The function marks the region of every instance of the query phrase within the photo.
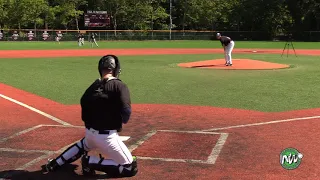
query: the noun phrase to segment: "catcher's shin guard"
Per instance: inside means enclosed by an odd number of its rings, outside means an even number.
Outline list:
[[[90,168],[89,163],[89,156],[85,155],[83,155],[81,159],[82,170],[82,174],[85,176],[92,176],[96,174],[94,169]]]
[[[89,149],[87,148],[86,147],[84,143],[84,138],[78,142],[74,144],[68,148],[54,160],[49,160],[48,164],[44,165],[46,170],[49,172],[50,171],[54,171],[58,169],[59,167],[64,165],[65,164],[69,164],[75,161],[81,157],[82,155],[86,154]]]

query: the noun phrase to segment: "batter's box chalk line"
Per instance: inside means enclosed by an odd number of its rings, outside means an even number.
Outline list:
[[[243,124],[230,126],[214,128],[202,130],[201,131],[205,132],[216,131],[225,130],[241,128],[252,127],[268,125],[272,124],[287,123],[291,122],[300,121],[320,120],[320,116],[311,116],[307,117],[301,117],[286,119],[274,120],[272,121],[262,122],[247,124]]]
[[[42,150],[26,150],[20,149],[4,148],[0,148],[0,153],[5,151],[8,152],[15,152],[24,153],[31,152],[40,153],[44,153],[44,154],[17,168],[14,170],[24,170],[38,163],[42,160],[44,159],[48,159],[51,155],[56,154],[60,154],[73,144],[79,141],[80,140],[78,140],[71,143],[56,151]],[[4,142],[15,137],[22,135],[26,133],[37,129],[43,127],[52,127],[71,128],[84,128],[83,126],[61,125],[42,125],[42,124],[27,129],[20,132],[14,134],[8,137],[0,139],[0,142]],[[119,136],[122,141],[125,141],[129,139],[131,137],[127,136]]]
[[[193,131],[187,131],[167,130],[155,130],[153,131],[152,131],[147,134],[134,144],[129,147],[129,149],[131,152],[138,148],[141,145],[150,138],[158,132],[163,132],[182,133],[201,134],[217,135],[221,135],[220,136],[207,159],[208,160],[183,159],[163,158],[151,157],[138,156],[137,155],[138,159],[149,160],[154,160],[172,162],[196,163],[209,164],[215,164],[216,161],[227,139],[229,134],[227,133],[213,132]]]
[[[26,130],[15,134],[11,137],[6,138],[2,139],[0,139],[0,142],[6,141],[9,138],[9,139],[19,135],[30,131],[40,127],[47,126],[54,126],[67,127],[84,128],[84,126],[75,126],[68,123],[60,119],[49,114],[39,110],[24,103],[9,97],[2,94],[0,94],[0,97],[5,99],[11,102],[19,105],[36,113],[46,117],[47,118],[53,121],[57,122],[62,125],[39,125],[32,128],[26,129]],[[122,141],[126,141],[130,139],[130,136],[119,136]]]

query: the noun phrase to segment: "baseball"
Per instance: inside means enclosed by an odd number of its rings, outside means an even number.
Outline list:
[[[298,156],[298,158],[302,159],[303,158],[303,154],[299,153]]]

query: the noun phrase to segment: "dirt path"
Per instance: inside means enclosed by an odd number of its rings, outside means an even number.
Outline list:
[[[89,49],[67,50],[69,49],[61,50],[0,50],[0,58],[30,58],[53,57],[73,57],[96,56],[102,56],[108,54],[115,54],[120,56],[146,55],[169,54],[204,54],[223,53],[223,49],[197,49],[193,48],[185,49],[174,48],[168,49],[162,48],[164,49]],[[233,53],[246,54],[281,54],[283,50],[277,49],[234,49]],[[316,56],[320,55],[320,50],[307,50],[297,49],[296,51],[297,55],[312,55]],[[288,52],[291,54],[294,54],[293,50]]]

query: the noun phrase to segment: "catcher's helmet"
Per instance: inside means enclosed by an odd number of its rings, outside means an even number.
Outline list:
[[[118,77],[121,71],[120,64],[118,57],[114,55],[105,55],[107,56],[103,56],[99,61],[98,69],[101,77],[102,75],[102,71],[105,70],[111,70],[113,71],[113,75],[114,77]]]

